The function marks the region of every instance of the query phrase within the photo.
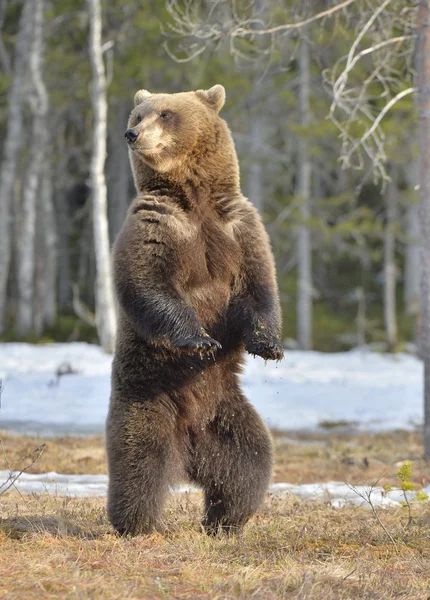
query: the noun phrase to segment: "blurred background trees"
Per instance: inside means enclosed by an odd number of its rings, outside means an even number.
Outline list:
[[[253,2],[201,0],[192,2],[102,0],[101,5],[103,27],[101,45],[108,103],[105,169],[109,244],[117,233],[134,192],[124,135],[134,93],[138,88],[169,92],[205,88],[221,82],[227,89],[227,102],[222,114],[232,129],[240,160],[243,191],[260,210],[270,234],[277,262],[284,315],[284,337],[291,346],[337,352],[366,342],[393,351],[415,340],[420,328],[419,307],[418,126],[413,89],[416,5],[407,1],[298,2],[294,0]],[[99,209],[93,213],[95,124],[94,70],[90,60],[91,3],[86,0],[0,0],[0,140],[0,339],[101,341],[97,279],[102,268],[96,253]],[[334,14],[313,21],[311,16],[339,4],[346,5]],[[374,124],[386,105],[400,95],[380,121]],[[283,27],[310,18],[306,27]]]

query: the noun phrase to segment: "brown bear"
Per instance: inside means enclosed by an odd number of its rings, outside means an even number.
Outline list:
[[[225,101],[225,89],[219,84],[206,91],[156,95],[143,90],[137,91],[126,134],[137,194],[114,245],[113,258],[115,287],[118,303],[118,331],[112,375],[112,392],[106,430],[109,478],[108,513],[111,523],[120,534],[146,534],[157,524],[169,488],[184,477],[202,488],[205,495],[203,526],[208,533],[239,531],[262,502],[271,475],[272,449],[269,432],[257,413],[241,392],[238,378],[245,351],[269,359],[280,360],[284,354],[280,343],[281,317],[274,263],[267,235],[257,211],[241,193],[237,157],[228,125],[218,114]]]

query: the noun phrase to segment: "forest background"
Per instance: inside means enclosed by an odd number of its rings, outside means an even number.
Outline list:
[[[332,108],[335,82],[363,21],[363,5],[373,12],[376,5],[387,4],[355,50],[389,39],[400,39],[360,57],[350,74],[349,85],[367,80],[377,70],[381,76],[373,79],[362,99],[370,113],[355,120],[348,133],[359,138],[390,98],[413,85],[415,4],[408,2],[348,2],[348,7],[299,29],[281,31],[279,35],[231,37],[231,24],[239,22],[256,31],[299,20],[339,2],[177,2],[113,0],[102,2],[102,47],[107,87],[107,152],[106,165],[109,243],[114,241],[134,192],[124,133],[135,90],[143,87],[153,92],[174,92],[207,88],[219,82],[226,87],[227,101],[222,115],[230,125],[239,155],[243,193],[259,208],[270,235],[276,259],[284,317],[284,337],[287,347],[337,351],[365,344],[391,352],[416,341],[420,326],[419,305],[418,122],[413,93],[396,101],[377,126],[383,141],[383,169],[378,169],[378,158],[362,150],[346,160],[342,118]],[[87,0],[0,0],[0,144],[3,158],[0,191],[2,233],[0,241],[0,274],[6,282],[0,286],[0,341],[98,341],[96,325],[96,262],[90,169],[93,146],[92,68],[89,54],[90,16]],[[184,24],[212,22],[224,22],[226,31],[203,42],[195,32],[184,36]],[[12,195],[3,193],[8,179],[12,181]],[[12,168],[10,141],[15,127]]]

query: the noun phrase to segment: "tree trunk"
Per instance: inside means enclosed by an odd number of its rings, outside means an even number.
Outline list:
[[[1,0],[0,3],[0,63],[4,73],[8,77],[10,77],[12,73],[9,55],[5,46],[1,33],[6,15],[7,9],[8,0]]]
[[[116,108],[115,115],[115,122],[111,132],[107,163],[108,169],[108,175],[107,179],[108,191],[109,220],[110,230],[110,239],[114,240],[122,225],[131,199],[129,189],[130,189],[131,173],[127,147],[125,142],[124,135],[127,125],[128,117],[130,110],[129,103],[120,102]]]
[[[44,314],[45,292],[45,283],[44,279],[45,269],[45,263],[47,256],[44,242],[45,235],[43,219],[41,213],[40,196],[39,194],[36,217],[35,261],[34,283],[33,302],[33,332],[39,339],[44,329]]]
[[[24,336],[29,334],[33,329],[34,278],[35,264],[36,208],[38,194],[40,191],[41,175],[46,147],[47,127],[48,98],[42,75],[43,49],[44,0],[33,0],[33,38],[29,63],[31,78],[30,104],[33,114],[33,123],[31,135],[31,148],[26,179],[23,192],[20,225],[20,233],[17,272],[18,299],[16,321],[16,329],[19,334]]]
[[[408,240],[405,251],[404,288],[404,299],[405,313],[410,316],[414,316],[417,320],[420,310],[420,281],[421,277],[420,260],[419,232],[420,228],[419,205],[416,201],[409,201],[406,212],[406,232]],[[416,193],[414,190],[419,182],[419,167],[415,162],[406,169],[406,175],[411,194],[415,200]],[[416,329],[415,338],[419,332]]]
[[[263,122],[263,116],[259,110],[259,114],[256,114],[251,117],[250,134],[250,141],[249,166],[247,186],[247,194],[248,198],[254,205],[261,214],[263,210],[263,197],[262,176],[261,153]]]
[[[308,350],[312,348],[312,248],[309,228],[307,223],[311,214],[310,204],[311,176],[311,163],[308,150],[308,143],[303,135],[298,140],[297,165],[297,178],[296,195],[299,199],[301,223],[298,229],[297,250],[298,271],[297,294],[297,339],[300,350]],[[299,122],[302,127],[308,125],[310,117],[309,99],[310,95],[310,70],[309,47],[307,40],[303,37],[300,42],[299,59]]]
[[[104,169],[106,157],[107,117],[106,82],[102,51],[102,24],[100,0],[88,0],[90,19],[90,56],[93,74],[93,86],[92,99],[94,115],[93,150],[91,164],[91,176],[93,211],[93,219],[96,265],[97,274],[96,279],[96,313],[97,329],[101,344],[106,352],[113,352],[115,339],[116,319],[112,280],[107,213],[107,193]]]
[[[7,129],[4,145],[4,151],[0,177],[0,333],[4,332],[6,325],[7,293],[7,285],[10,265],[11,253],[11,204],[14,193],[14,187],[17,168],[18,154],[20,147],[23,133],[22,118],[22,107],[24,96],[24,82],[32,36],[32,26],[33,0],[27,0],[23,7],[20,19],[15,52],[13,76],[8,95],[8,106],[6,119]]]
[[[397,342],[396,298],[396,274],[395,251],[395,232],[397,212],[397,196],[398,192],[397,187],[396,167],[392,167],[391,180],[388,185],[386,200],[386,222],[384,234],[384,320],[387,344],[387,348],[389,352],[394,352]]]
[[[420,160],[420,217],[421,269],[421,311],[422,315],[421,332],[421,352],[424,364],[424,448],[426,457],[430,459],[430,0],[420,0],[418,14],[418,87]]]
[[[71,307],[71,297],[70,254],[69,243],[70,231],[67,196],[65,189],[62,186],[54,190],[54,208],[56,212],[57,218],[58,242],[57,246],[58,258],[58,274],[57,293],[59,309],[67,309]]]
[[[52,326],[56,320],[57,302],[56,280],[57,276],[57,228],[53,203],[53,191],[51,170],[48,166],[43,173],[37,206],[36,229],[36,271],[35,292],[34,329],[36,334],[40,335],[46,326]]]

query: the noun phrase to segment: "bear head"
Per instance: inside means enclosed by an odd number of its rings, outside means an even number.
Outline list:
[[[225,88],[220,85],[216,85],[209,89],[170,94],[153,94],[145,90],[139,90],[134,96],[134,107],[131,113],[125,135],[129,147],[133,155],[137,155],[141,160],[153,169],[159,172],[168,172],[182,163],[194,153],[201,153],[210,143],[219,138],[219,130],[224,129],[225,123],[218,115],[225,102]]]

